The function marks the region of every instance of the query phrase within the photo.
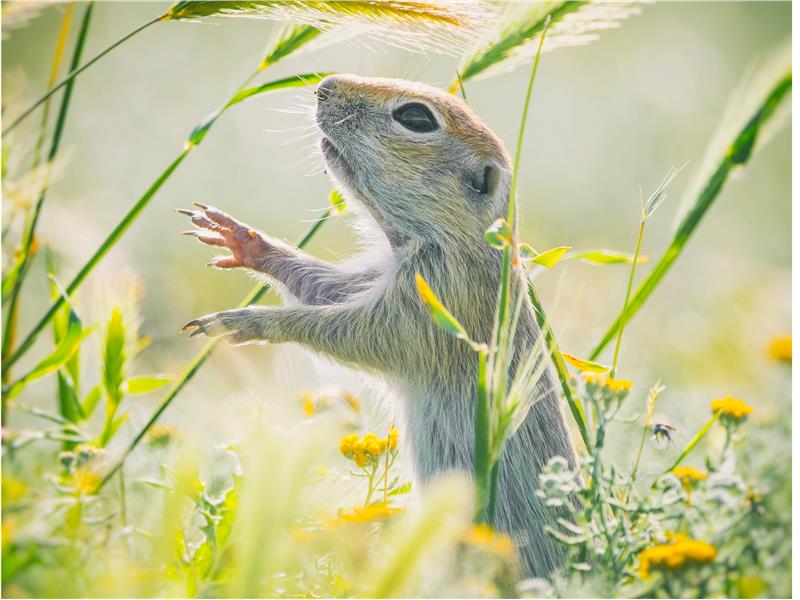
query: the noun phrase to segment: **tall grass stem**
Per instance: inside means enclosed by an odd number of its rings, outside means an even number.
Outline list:
[[[5,328],[3,334],[1,355],[3,359],[2,380],[7,381],[10,374],[8,368],[14,361],[5,362],[12,350],[14,325],[17,318],[16,313],[21,289],[29,268],[31,259],[31,250],[38,221],[48,192],[48,182],[45,181],[36,203],[30,220],[22,238],[22,256],[19,269],[16,274],[16,278],[9,297]],[[58,153],[70,104],[74,82],[70,81],[67,85],[61,102],[50,149],[47,158],[48,162],[52,161]],[[72,69],[79,65],[87,37],[93,11],[94,3],[90,2],[86,8],[71,62]]]
[[[646,219],[642,217],[632,263],[628,280],[626,293],[621,314],[623,317],[618,331],[610,374],[610,378],[614,378],[616,374],[622,338],[626,323],[624,318],[630,298],[637,264],[646,224]]]

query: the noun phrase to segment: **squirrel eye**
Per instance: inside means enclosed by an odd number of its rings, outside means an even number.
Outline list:
[[[393,114],[394,119],[406,128],[412,131],[421,133],[430,132],[438,129],[438,125],[430,110],[425,105],[418,103],[410,103],[402,106],[395,110]]]

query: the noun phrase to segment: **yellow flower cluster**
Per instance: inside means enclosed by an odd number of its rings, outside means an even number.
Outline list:
[[[399,430],[395,427],[391,427],[388,437],[388,442],[389,448],[393,450],[397,448],[399,441]]]
[[[792,363],[792,336],[789,335],[774,337],[770,342],[767,349],[769,356],[773,359],[780,362]]]
[[[657,569],[668,570],[679,570],[689,566],[707,563],[715,560],[717,550],[714,546],[704,541],[689,539],[681,534],[670,536],[670,543],[656,545],[642,551],[639,556],[639,573],[642,578],[648,577],[652,571]]]
[[[380,502],[361,507],[355,507],[348,511],[340,510],[337,518],[330,523],[333,525],[344,523],[358,523],[369,522],[390,517],[396,514],[404,512],[404,509],[392,506],[386,502]]]
[[[685,484],[692,481],[702,481],[707,479],[707,473],[694,469],[693,467],[680,465],[673,469],[673,474],[681,480]]]
[[[364,467],[369,463],[374,463],[388,450],[396,450],[399,439],[399,429],[392,427],[387,438],[379,438],[373,433],[367,433],[361,438],[356,434],[350,434],[345,436],[340,439],[339,448],[341,454],[347,458],[352,460],[360,467]]]
[[[633,381],[624,379],[617,379],[610,377],[602,377],[599,375],[586,375],[586,382],[604,387],[615,393],[627,392],[631,389]]]
[[[515,549],[512,539],[506,534],[495,532],[492,527],[486,524],[478,524],[471,527],[462,537],[462,541],[471,546],[489,551],[503,558],[508,559],[512,558],[515,553]]]
[[[731,397],[725,397],[711,401],[711,409],[713,413],[720,413],[721,417],[738,422],[748,417],[752,412],[752,407],[743,401],[739,399]]]

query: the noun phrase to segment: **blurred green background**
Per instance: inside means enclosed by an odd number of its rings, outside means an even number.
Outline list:
[[[639,218],[639,190],[653,191],[669,167],[690,162],[671,186],[669,197],[648,225],[642,252],[656,257],[669,241],[679,201],[737,85],[750,66],[790,37],[790,2],[667,2],[643,6],[642,12],[588,46],[561,49],[543,56],[535,88],[520,179],[523,239],[540,248],[565,245],[633,251]],[[738,395],[756,407],[755,419],[775,417],[771,401],[786,383],[765,356],[765,346],[774,335],[789,332],[791,321],[791,152],[789,128],[785,127],[726,188],[672,271],[628,329],[621,353],[621,376],[633,379],[640,399],[658,377],[668,386],[657,411],[686,434],[708,418],[708,402],[719,395]],[[328,202],[329,183],[314,152],[317,140],[308,126],[314,98],[309,88],[256,97],[225,114],[202,144],[180,168],[79,293],[85,320],[101,319],[98,300],[139,280],[142,294],[142,331],[155,341],[140,357],[140,370],[179,373],[201,345],[177,331],[188,319],[235,305],[254,283],[244,272],[218,272],[205,267],[213,252],[179,235],[188,222],[173,211],[197,201],[212,204],[270,234],[296,240]],[[180,151],[192,126],[227,99],[260,59],[260,53],[279,25],[265,20],[219,19],[209,23],[160,22],[97,64],[77,80],[63,145],[68,162],[50,191],[39,230],[59,256],[61,279],[68,280],[131,205]],[[163,417],[202,440],[227,441],[253,406],[266,403],[290,420],[301,417],[299,394],[316,385],[338,383],[368,399],[383,399],[361,377],[290,347],[221,348]],[[628,269],[566,263],[538,276],[538,286],[563,350],[585,357],[621,307]],[[459,59],[418,55],[372,44],[373,49],[342,43],[289,59],[266,71],[267,80],[317,70],[408,78],[447,86]],[[45,89],[62,9],[50,8],[25,28],[12,30],[3,44],[4,95],[24,107]],[[495,131],[513,148],[528,71],[523,69],[466,85],[470,103]],[[168,3],[103,2],[97,5],[84,56],[89,56],[166,9]],[[308,249],[316,255],[337,260],[359,248],[346,213],[324,228]],[[20,331],[25,334],[49,303],[41,259],[25,292]],[[158,399],[158,394],[134,401],[125,439],[142,426]],[[52,378],[31,386],[27,397],[53,402]],[[37,118],[31,118],[27,135],[32,139]],[[282,110],[305,106],[307,115]]]

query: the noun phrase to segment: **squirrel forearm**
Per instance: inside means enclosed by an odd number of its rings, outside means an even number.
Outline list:
[[[389,365],[385,364],[387,336],[381,325],[387,322],[378,304],[364,305],[343,305],[311,307],[274,308],[256,306],[219,312],[191,323],[205,334],[227,336],[235,343],[266,341],[274,343],[299,343],[339,360],[363,367],[386,369]]]

